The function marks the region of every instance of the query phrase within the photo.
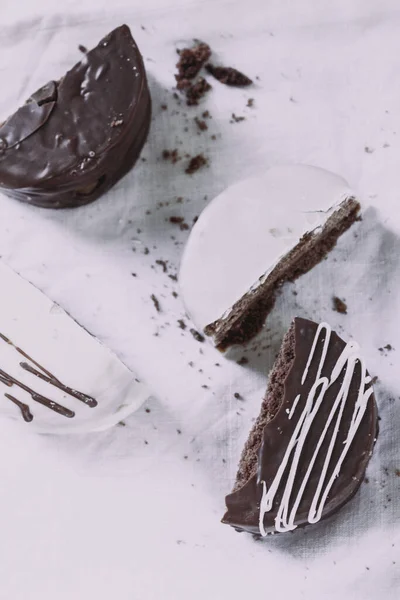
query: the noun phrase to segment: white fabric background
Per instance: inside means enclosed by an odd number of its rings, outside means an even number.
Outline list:
[[[285,2],[281,0],[211,1],[114,0],[0,1],[0,117],[5,117],[38,86],[61,74],[78,59],[77,43],[91,46],[116,25],[128,22],[146,60],[154,106],[152,128],[142,162],[104,198],[81,210],[53,212],[27,207],[0,196],[0,256],[56,301],[113,350],[152,387],[155,397],[121,426],[104,433],[69,437],[32,436],[9,422],[0,422],[0,598],[10,600],[114,598],[121,600],[240,599],[244,597],[377,599],[394,600],[400,597],[400,479],[394,472],[400,468],[399,310],[400,201],[400,12],[396,1]],[[241,449],[260,402],[279,341],[294,314],[327,320],[347,337],[353,336],[362,344],[371,374],[380,376],[376,388],[382,421],[378,444],[368,472],[369,481],[353,501],[332,520],[304,530],[258,542],[219,523]],[[171,296],[177,285],[154,261],[169,260],[169,274],[176,274],[183,245],[188,233],[167,222],[170,215],[183,215],[189,224],[209,199],[232,182],[276,163],[311,163],[342,174],[371,207],[325,262],[282,293],[262,337],[266,351],[247,351],[251,363],[244,369],[178,328],[176,321],[184,316],[181,299]],[[260,78],[251,90],[227,89],[218,83],[200,108],[177,107],[172,97],[175,49],[196,37],[209,42],[219,60]],[[174,166],[159,159],[164,148],[175,148],[180,140],[182,152],[204,152],[210,159],[210,167],[188,178],[182,162]],[[206,108],[213,114],[209,131],[198,136],[192,118]],[[330,300],[334,294],[347,299],[348,316],[333,313]],[[149,297],[153,292],[159,298],[163,313],[157,314]],[[229,124],[231,112],[247,117],[242,123]],[[389,343],[396,349],[383,353],[377,349]],[[255,108],[244,108],[249,97],[255,98]],[[236,390],[245,400],[234,400]]]

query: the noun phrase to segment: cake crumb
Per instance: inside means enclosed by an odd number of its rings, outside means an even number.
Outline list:
[[[173,290],[172,295],[174,298],[178,298],[178,293],[174,291]]]
[[[165,160],[169,160],[172,164],[176,164],[180,159],[181,161],[181,157],[179,154],[177,149],[176,148],[172,150],[165,149],[162,154],[162,158]]]
[[[210,63],[209,62],[206,66],[207,72],[211,74],[215,79],[224,84],[229,86],[240,87],[245,87],[250,85],[254,82],[252,80],[241,72],[231,67],[217,67]]]
[[[152,299],[155,308],[157,312],[161,312],[161,308],[160,303],[156,296],[153,293],[151,296],[151,301]]]
[[[180,319],[177,321],[180,328],[180,329],[185,330],[187,326],[186,325],[185,321],[182,319]]]
[[[246,106],[251,108],[254,107],[254,98],[249,98],[247,102],[247,105]]]
[[[156,262],[156,264],[161,266],[163,270],[163,273],[167,273],[168,269],[168,265],[166,264],[169,262],[164,260],[158,259],[154,262]]]
[[[186,102],[188,106],[198,106],[199,102],[204,96],[211,88],[211,86],[205,78],[200,77],[195,83],[186,88]]]
[[[343,314],[347,314],[347,304],[342,300],[336,296],[334,297],[333,298],[333,310],[339,313]]]
[[[236,392],[234,394],[234,398],[238,400],[243,400],[243,398],[240,393]]]
[[[170,223],[175,224],[182,224],[184,222],[184,218],[179,216],[171,216],[169,219]]]
[[[168,276],[171,280],[176,282],[178,281],[178,277],[177,276],[173,274],[169,274]]]
[[[365,152],[371,154],[374,152],[374,149],[368,146],[365,146],[364,149]]]
[[[200,131],[204,131],[208,129],[208,126],[204,119],[203,121],[197,117],[194,118],[196,119],[194,119],[197,126]]]
[[[196,172],[207,164],[207,160],[202,153],[191,158],[189,163],[186,169],[185,168],[185,173],[190,175]]]
[[[203,343],[205,340],[204,336],[199,333],[198,331],[193,328],[191,328],[190,331],[195,340],[201,343]]]
[[[394,349],[391,344],[386,344],[388,345],[384,346],[384,350],[385,349],[389,351],[394,350]]]
[[[237,123],[245,120],[245,117],[241,116],[238,116],[234,113],[232,113],[232,118],[230,122],[231,123]]]
[[[208,44],[201,42],[190,48],[185,48],[177,51],[179,55],[179,60],[176,66],[178,70],[178,74],[175,77],[178,84],[183,81],[192,79],[196,77],[202,67],[211,55],[211,50]]]
[[[84,54],[86,54],[88,51],[86,47],[84,45],[80,44],[78,46],[79,51],[83,53]]]
[[[400,469],[396,469],[395,471],[395,475],[398,477],[400,477]]]
[[[244,356],[242,356],[237,362],[238,365],[243,366],[248,364],[249,362],[248,358]]]
[[[168,108],[167,104],[161,104],[161,109],[164,111],[166,111]]]
[[[151,411],[151,409],[150,408],[146,408],[145,411],[146,413],[150,413]]]

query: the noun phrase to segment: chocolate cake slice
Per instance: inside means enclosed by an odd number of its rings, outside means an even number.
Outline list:
[[[360,209],[360,203],[353,197],[348,197],[327,220],[324,226],[317,231],[306,232],[292,249],[269,271],[262,275],[255,285],[237,301],[225,315],[205,327],[204,331],[208,336],[212,336],[216,347],[222,351],[233,345],[245,343],[254,337],[261,329],[268,315],[274,306],[277,294],[279,290],[285,282],[292,282],[318,264],[334,247],[339,237],[357,220]]]
[[[273,167],[261,176],[240,182],[228,188],[213,200],[202,213],[193,228],[185,249],[180,272],[180,283],[186,308],[197,327],[211,337],[216,347],[222,351],[235,344],[244,344],[259,332],[285,283],[293,281],[319,263],[335,246],[339,238],[359,218],[360,204],[347,184],[341,177],[319,168],[303,165]]]
[[[38,206],[52,208],[77,207],[93,201],[115,184],[134,164],[146,139],[150,123],[151,111],[151,102],[143,60],[127,25],[122,25],[107,36],[63,77],[57,82],[51,81],[31,96],[26,103],[0,127],[0,190],[11,197]]]
[[[226,497],[227,512],[222,520],[238,530],[264,536],[270,533],[290,531],[328,517],[338,510],[354,496],[361,484],[377,437],[377,410],[371,380],[359,351],[359,345],[354,342],[345,343],[326,323],[318,324],[302,318],[295,318],[283,341],[281,349],[270,375],[268,388],[260,412],[243,450],[233,492]]]

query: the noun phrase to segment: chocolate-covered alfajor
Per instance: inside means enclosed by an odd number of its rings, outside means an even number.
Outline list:
[[[377,410],[371,380],[357,343],[353,341],[346,343],[325,323],[320,324],[301,318],[295,318],[283,341],[281,349],[270,375],[268,389],[259,415],[244,447],[233,492],[226,497],[227,511],[222,521],[240,530],[263,536],[271,533],[291,531],[299,527],[315,523],[333,514],[352,498],[362,483],[377,435]]]
[[[0,191],[16,199],[38,206],[49,208],[77,207],[93,201],[113,186],[135,163],[147,137],[151,114],[151,101],[142,57],[128,27],[123,24],[101,40],[97,47],[86,53],[80,61],[58,81],[50,81],[30,97],[24,106],[20,108],[0,126]]]

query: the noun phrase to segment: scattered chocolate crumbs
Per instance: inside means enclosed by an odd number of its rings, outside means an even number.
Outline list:
[[[137,274],[135,273],[131,273],[132,276],[136,278],[137,276]]]
[[[159,259],[155,261],[157,265],[160,265],[162,267],[163,271],[163,273],[167,273],[168,269],[167,262],[169,261],[165,261],[163,260]]]
[[[180,224],[184,222],[184,218],[183,217],[175,216],[171,216],[169,219],[169,221],[173,224]]]
[[[155,308],[157,312],[161,312],[161,308],[160,303],[156,296],[153,293],[151,296],[151,300],[153,301]]]
[[[231,67],[216,67],[210,63],[205,66],[208,73],[209,73],[220,82],[229,86],[243,87],[251,85],[253,81],[245,75],[239,71]]]
[[[86,54],[88,52],[87,48],[83,45],[79,44],[78,47],[79,51],[83,53],[84,54]]]
[[[147,255],[151,252],[150,251],[148,247],[145,247],[143,253],[145,254],[143,255]]]
[[[216,135],[214,134],[211,136],[211,140],[215,141],[216,139]]]
[[[237,364],[241,366],[247,365],[249,361],[247,357],[243,356],[237,361]]]
[[[146,408],[145,411],[146,413],[150,413],[151,411],[151,409],[150,408]]]
[[[197,82],[193,84],[186,88],[186,100],[188,106],[194,106],[198,105],[200,99],[202,99],[205,94],[211,89],[211,85],[207,81],[207,80],[202,77],[200,77]]]
[[[209,389],[209,386],[205,384],[204,383],[201,387],[204,389]]]
[[[186,325],[185,321],[182,319],[180,319],[177,321],[179,326],[182,330],[185,330],[187,326]]]
[[[234,398],[239,400],[243,400],[243,397],[237,392],[235,393],[234,394]]]
[[[178,293],[174,291],[173,290],[172,295],[174,298],[178,298]]]
[[[241,116],[238,116],[234,114],[236,113],[232,113],[232,118],[230,122],[233,123],[237,123],[245,120],[245,117]]]
[[[196,172],[201,168],[207,164],[207,159],[201,154],[200,154],[193,157],[192,157],[186,169],[185,168],[185,173],[190,175]]]
[[[116,425],[124,427],[126,426],[126,423],[123,421],[121,421]]]
[[[398,477],[400,477],[400,469],[396,469],[395,471],[395,475]]]
[[[333,296],[333,310],[339,313],[343,314],[347,314],[347,305],[344,301],[339,298],[335,296],[334,298]]]
[[[180,230],[183,231],[187,230],[189,229],[189,225],[185,222],[180,224]],[[175,243],[178,244],[178,242]]]
[[[199,333],[199,332],[192,328],[191,327],[190,332],[195,340],[201,343],[203,343],[205,340],[204,336]]]
[[[365,476],[364,481],[367,485],[369,483],[369,479],[370,478],[366,477]]]
[[[197,75],[204,64],[209,58],[211,55],[211,49],[206,43],[200,43],[190,48],[185,48],[177,51],[179,55],[179,60],[176,66],[178,70],[178,74],[174,76],[179,84],[183,80],[193,79]]]
[[[385,349],[389,351],[393,350],[394,349],[391,344],[386,344],[388,345],[384,346],[384,350]]]
[[[162,104],[161,107],[162,110],[165,111],[169,108],[168,107],[167,104]]]
[[[197,216],[196,215],[193,219],[193,224],[195,224],[197,222],[199,217]]]
[[[176,203],[181,204],[183,203],[183,197],[178,197],[176,201]]]
[[[209,110],[207,110],[202,113],[203,120],[204,119],[208,119],[206,118],[210,119],[211,118],[211,114],[210,114]]]
[[[250,107],[254,107],[254,100],[253,98],[249,98],[247,102],[247,105],[245,106]]]
[[[178,281],[178,279],[177,275],[171,274],[169,274],[168,277],[172,280],[176,282]]]
[[[366,146],[365,146],[364,150],[365,152],[370,154],[374,152],[374,149],[370,147]]]
[[[194,367],[194,365],[193,361],[191,361],[187,364],[191,367]]]
[[[178,436],[179,435],[183,432],[179,429],[177,429]]]
[[[203,121],[197,117],[194,118],[196,119],[194,119],[197,126],[200,131],[204,131],[208,129],[208,126],[204,119]]]
[[[169,150],[165,149],[162,154],[162,158],[165,160],[170,160],[172,164],[176,164],[181,158],[179,154],[177,149]]]

